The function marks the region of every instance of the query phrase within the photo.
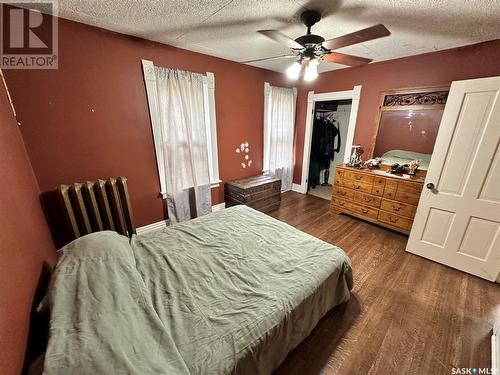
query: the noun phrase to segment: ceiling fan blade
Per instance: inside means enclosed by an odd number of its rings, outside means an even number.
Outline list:
[[[367,28],[348,34],[335,38],[323,42],[323,47],[331,50],[367,41],[383,37],[390,35],[390,32],[384,25],[380,24]]]
[[[248,63],[252,63],[256,62],[273,60],[285,58],[295,58],[298,56],[294,55],[281,55],[279,56],[278,56],[263,58],[239,62],[244,64]]]
[[[372,59],[365,58],[351,55],[344,54],[336,52],[333,52],[324,56],[322,60],[334,63],[351,66],[357,66],[361,65],[366,64],[372,61]]]
[[[258,32],[268,37],[281,44],[290,48],[297,49],[303,49],[304,47],[300,44],[298,43],[294,40],[277,30],[259,30]]]

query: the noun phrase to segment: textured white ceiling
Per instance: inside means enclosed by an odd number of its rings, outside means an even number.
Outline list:
[[[305,9],[321,10],[325,17],[313,28],[313,32],[327,39],[380,23],[384,24],[393,34],[388,37],[340,49],[339,52],[357,55],[379,61],[444,49],[500,38],[500,0],[343,0],[204,0],[59,0],[59,16],[69,19],[219,57],[235,61],[243,61],[289,53],[287,48],[257,33],[258,29],[277,29],[294,38],[305,33],[305,28],[299,20],[299,13]],[[291,64],[289,59],[255,63],[251,65],[282,72]],[[320,72],[345,67],[337,64],[322,62],[319,68]]]

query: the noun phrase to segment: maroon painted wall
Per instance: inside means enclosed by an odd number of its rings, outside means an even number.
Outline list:
[[[500,39],[468,46],[371,64],[360,67],[343,69],[321,74],[316,81],[310,84],[303,84],[299,92],[296,122],[294,183],[300,183],[301,179],[304,139],[307,102],[307,91],[314,91],[318,93],[334,91],[350,90],[356,85],[362,85],[354,142],[359,143],[368,151],[373,133],[379,103],[380,93],[390,89],[423,86],[449,85],[452,81],[500,75],[500,65],[498,61],[500,54]]]
[[[0,346],[0,374],[19,374],[22,368],[33,296],[41,273],[43,263],[47,262],[52,267],[56,259],[56,253],[39,201],[39,189],[16,121],[13,116],[4,87],[0,80],[0,161],[2,176],[2,183],[0,183]]]
[[[137,227],[162,220],[165,210],[159,195],[159,185],[149,115],[140,59],[152,60],[156,65],[198,72],[212,71],[215,75],[215,85],[218,146],[220,176],[223,181],[258,174],[262,169],[264,81],[280,86],[287,85],[284,75],[120,34],[74,22],[59,19],[59,70],[14,70],[5,72],[22,127],[22,132],[31,161],[42,192],[51,191],[57,184],[121,175],[127,176]],[[241,169],[241,155],[234,152],[239,144],[248,141],[250,145],[250,154],[254,164],[249,168]],[[213,205],[223,201],[223,187],[212,190]]]

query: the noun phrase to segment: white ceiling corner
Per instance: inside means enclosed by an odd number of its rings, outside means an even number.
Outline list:
[[[343,0],[188,0],[117,0],[113,1],[91,0],[58,0],[58,11],[60,17],[167,44],[239,62],[289,53],[286,48],[256,32],[261,29],[277,29],[293,38],[305,34],[305,28],[297,17],[303,9],[318,9],[326,11],[327,15],[313,28],[313,32],[327,39],[380,23],[384,24],[391,32],[391,36],[339,49],[340,52],[371,58],[375,61],[385,60],[455,47],[500,38],[500,0],[397,0]],[[275,60],[250,64],[282,73],[290,64],[290,60]],[[322,62],[319,68],[321,72],[342,68],[342,65]]]

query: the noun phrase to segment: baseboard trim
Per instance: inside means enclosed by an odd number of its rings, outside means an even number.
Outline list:
[[[292,191],[300,193],[305,194],[307,193],[307,189],[302,186],[303,185],[293,183],[292,186]]]
[[[170,224],[168,220],[164,220],[157,222],[140,227],[136,229],[137,235],[141,235],[150,231],[165,228]],[[225,202],[222,202],[222,203],[212,206],[212,212],[218,211],[224,209],[225,207]]]
[[[143,234],[151,231],[160,229],[165,228],[169,225],[169,220],[164,220],[157,222],[140,227],[136,229],[137,235],[141,235]]]

